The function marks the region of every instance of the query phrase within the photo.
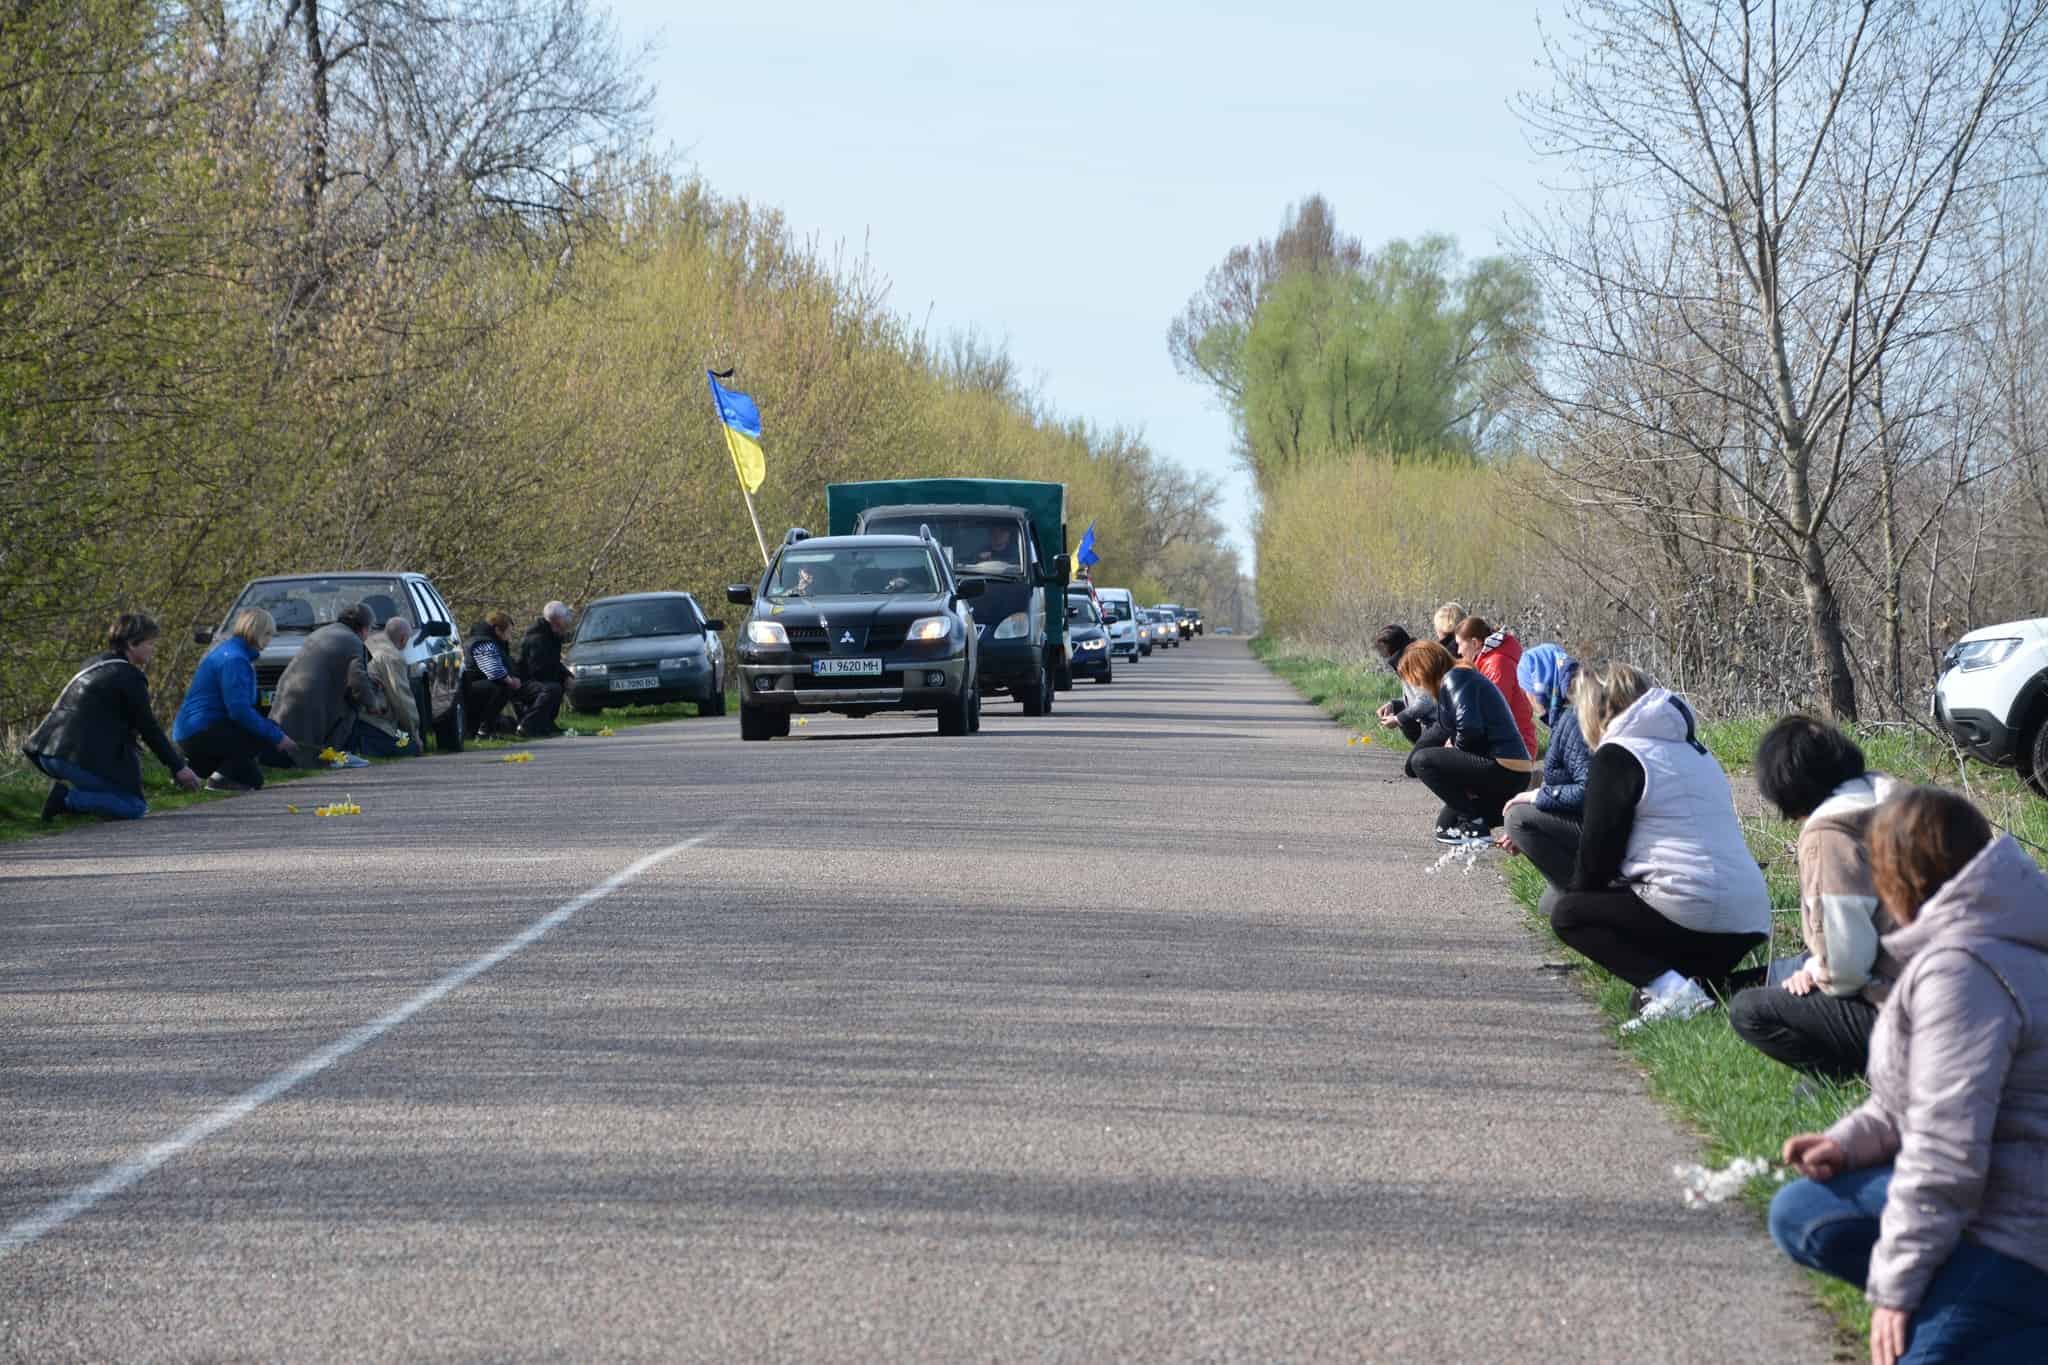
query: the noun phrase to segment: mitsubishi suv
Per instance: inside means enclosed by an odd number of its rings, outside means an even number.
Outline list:
[[[1945,652],[1931,702],[1935,720],[1963,750],[1986,762],[2016,768],[2037,793],[2048,797],[2048,617],[1981,628],[1965,635]]]
[[[987,591],[984,578],[955,578],[943,547],[929,536],[857,535],[815,538],[793,529],[757,585],[732,585],[727,599],[751,609],[738,635],[741,739],[752,741],[788,736],[794,715],[826,711],[856,717],[882,711],[935,712],[940,735],[967,735],[980,729],[979,632],[968,602]]]

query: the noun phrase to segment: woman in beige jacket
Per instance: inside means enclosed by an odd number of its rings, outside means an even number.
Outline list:
[[[1784,1186],[1770,1207],[1772,1237],[1793,1260],[1863,1287],[1872,1306],[1872,1362],[2048,1361],[2048,877],[2009,835],[1996,838],[1972,803],[1949,792],[1918,787],[1879,806],[1868,829],[1873,880],[1884,909],[1903,926],[1884,938],[1885,951],[1902,966],[1870,1040],[1870,1098],[1827,1131],[1790,1138],[1782,1156],[1807,1177]]]

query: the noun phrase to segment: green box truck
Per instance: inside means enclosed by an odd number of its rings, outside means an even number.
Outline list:
[[[828,534],[919,534],[927,528],[945,549],[957,576],[984,579],[987,591],[975,604],[983,695],[1006,689],[1030,716],[1051,711],[1055,691],[1072,685],[1065,616],[1065,588],[1071,565],[1067,550],[1066,485],[1048,482],[971,478],[876,480],[826,486]]]

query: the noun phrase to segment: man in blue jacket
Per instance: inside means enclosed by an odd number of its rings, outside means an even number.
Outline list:
[[[237,615],[229,634],[201,660],[174,721],[172,735],[198,771],[213,774],[206,786],[217,791],[253,790],[264,785],[260,759],[275,752],[281,766],[288,766],[298,744],[256,709],[257,689],[254,662],[274,634],[274,621],[268,611],[254,607]]]

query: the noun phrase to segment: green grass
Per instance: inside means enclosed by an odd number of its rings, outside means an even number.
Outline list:
[[[1405,752],[1410,746],[1399,730],[1380,727],[1376,713],[1379,706],[1402,695],[1400,682],[1391,671],[1296,651],[1263,635],[1248,642],[1253,653],[1312,702],[1346,727]]]
[[[50,782],[13,752],[0,762],[0,844],[56,835],[80,826],[98,823],[96,816],[66,816],[45,825],[39,816]],[[617,731],[696,717],[699,709],[695,703],[610,707],[600,715],[579,715],[564,707],[558,723],[578,735],[542,741],[474,740],[464,747],[488,751],[521,748],[537,743],[582,743],[596,737],[600,728]],[[236,794],[180,791],[152,756],[143,757],[144,795],[153,813],[204,803],[237,799]],[[330,771],[326,769],[265,769],[266,789]],[[372,767],[412,761],[407,759],[372,759]],[[737,691],[727,690],[728,709],[738,706]],[[430,745],[427,758],[439,756]]]

